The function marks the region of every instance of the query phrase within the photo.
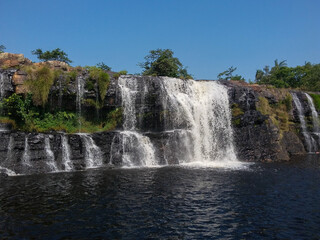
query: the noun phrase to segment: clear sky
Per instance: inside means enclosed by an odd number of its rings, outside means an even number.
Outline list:
[[[33,61],[37,60],[35,56],[31,55],[31,51],[37,48],[48,50],[60,48],[68,54],[73,66],[94,65],[102,61],[117,71],[125,69],[130,73],[137,73],[142,71],[136,64],[143,61],[149,50],[160,48],[168,48],[173,50],[175,54],[196,79],[216,79],[217,74],[232,66],[239,68],[235,71],[247,79],[254,80],[256,70],[266,65],[273,65],[274,59],[286,60],[289,66],[303,65],[307,60],[313,63],[320,63],[320,0],[180,0],[56,0],[52,1],[38,0],[0,0],[0,44],[7,46],[7,52],[22,53]]]

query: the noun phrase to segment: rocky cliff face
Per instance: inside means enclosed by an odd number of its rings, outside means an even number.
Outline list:
[[[231,108],[235,106],[241,111],[241,114],[233,116],[233,125],[236,148],[237,148],[238,157],[242,160],[247,161],[270,161],[289,160],[291,155],[306,153],[303,143],[303,136],[298,134],[300,127],[297,117],[292,114],[297,112],[293,103],[293,110],[288,114],[290,119],[297,122],[297,124],[289,129],[281,130],[279,126],[277,126],[269,114],[264,114],[256,108],[261,98],[267,99],[268,104],[278,105],[285,96],[281,90],[271,89],[264,87],[242,83],[240,82],[229,81],[221,83],[229,87],[229,92]]]
[[[305,135],[300,129],[299,113],[288,91],[273,89],[266,87],[231,81],[221,81],[220,84],[226,86],[228,90],[230,108],[232,112],[232,123],[235,147],[238,158],[243,161],[272,161],[289,160],[291,155],[298,154],[305,154],[307,149]],[[128,138],[125,134],[115,131],[91,134],[89,138],[76,134],[67,134],[53,132],[46,134],[3,131],[0,135],[0,161],[2,167],[13,169],[17,173],[26,172],[46,172],[52,170],[52,165],[47,159],[54,158],[56,163],[55,170],[66,170],[69,163],[65,163],[65,156],[68,155],[73,169],[81,169],[95,165],[89,162],[97,153],[103,161],[103,166],[121,166],[124,142],[130,140],[132,146],[140,135]],[[155,154],[160,163],[177,164],[182,155],[190,150],[175,140],[182,135],[173,129],[168,128],[168,124],[176,114],[170,111],[169,106],[165,107],[163,98],[164,90],[161,77],[140,77],[136,84],[136,93],[134,97],[134,103],[136,123],[136,130],[144,133],[155,147]],[[50,108],[73,111],[77,110],[77,96],[79,89],[79,80],[85,87],[88,76],[88,72],[84,69],[76,69],[51,61],[50,66],[63,72],[77,71],[76,78],[67,78],[65,73],[56,79],[50,91],[48,104]],[[1,98],[8,97],[13,93],[22,94],[26,92],[24,84],[27,78],[26,72],[11,68],[32,63],[21,56],[5,62],[11,66],[7,69],[0,69],[1,82]],[[96,115],[103,117],[111,109],[122,106],[123,101],[120,87],[117,79],[112,78],[105,100],[99,110],[85,101],[81,102],[82,112],[89,119]],[[303,107],[309,131],[312,127],[312,110],[304,93],[296,92]],[[97,91],[93,88],[83,87],[83,100],[90,99],[94,102],[97,97]],[[188,123],[182,121],[176,128],[187,129]],[[314,134],[314,139],[318,140],[319,135]],[[120,126],[118,130],[123,130],[124,126]],[[14,159],[13,163],[8,159]]]

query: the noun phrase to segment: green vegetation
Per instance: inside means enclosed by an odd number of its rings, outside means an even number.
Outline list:
[[[53,71],[44,65],[43,67],[38,68],[26,67],[28,68],[24,68],[28,75],[28,79],[25,83],[28,88],[32,94],[33,103],[37,106],[41,106],[44,107],[47,102],[50,89],[54,82],[55,75]]]
[[[309,93],[309,94],[312,98],[316,109],[318,110],[316,111],[320,111],[320,95],[316,94]]]
[[[156,50],[151,50],[147,56],[145,58],[145,62],[137,64],[144,69],[142,73],[142,75],[162,76],[175,77],[188,78],[192,79],[192,75],[188,74],[187,70],[182,64],[177,57],[173,57],[173,51],[169,49],[158,49]]]
[[[96,67],[87,67],[87,68],[89,71],[89,81],[91,81],[91,85],[90,83],[88,87],[92,88],[93,87],[94,89],[94,83],[95,81],[98,85],[99,95],[102,102],[103,102],[106,95],[107,90],[110,83],[110,79],[109,74],[100,68]]]
[[[0,53],[3,53],[6,48],[4,45],[0,45]]]
[[[241,123],[241,117],[244,113],[242,109],[238,106],[240,105],[233,103],[235,104],[232,104],[231,108],[232,118],[232,122],[234,126],[239,126]]]
[[[256,78],[255,80],[257,84],[267,84],[275,86],[277,88],[299,88],[303,90],[316,91],[320,91],[320,64],[311,64],[309,61],[302,66],[290,67],[287,66],[286,61],[282,61],[279,63],[276,59],[274,65],[270,70],[270,66],[265,66],[262,71],[261,69],[256,71]]]
[[[127,75],[127,71],[126,70],[122,70],[118,72],[113,74],[113,78],[117,79],[122,75]]]
[[[234,105],[233,103],[231,107],[232,115],[233,117],[237,117],[242,115],[244,114],[243,110],[239,107],[239,105],[234,103]]]
[[[55,60],[67,63],[68,64],[72,62],[68,57],[68,55],[63,51],[59,49],[61,48],[57,48],[51,51],[46,51],[44,52],[40,49],[33,50],[32,53],[34,55],[36,55],[39,60],[44,61]]]
[[[105,71],[111,71],[111,67],[110,67],[103,62],[99,63],[96,65],[96,66],[101,69]]]
[[[259,97],[259,102],[257,102],[257,110],[261,112],[264,115],[269,115],[270,119],[271,119],[272,123],[278,127],[280,131],[281,136],[283,131],[289,131],[290,124],[289,119],[289,113],[288,113],[291,109],[292,107],[291,103],[290,106],[288,103],[290,98],[288,94],[282,101],[277,104],[271,105],[269,103],[267,99],[263,97]]]
[[[245,81],[245,80],[241,75],[237,75],[233,76],[233,72],[236,71],[237,68],[232,66],[230,67],[225,71],[218,74],[217,78],[220,80],[232,80],[241,81]]]
[[[2,113],[6,116],[0,117],[0,123],[8,123],[12,124],[14,128],[30,132],[34,131],[38,132],[59,131],[63,131],[69,133],[73,133],[78,132],[81,124],[81,132],[92,132],[113,130],[115,128],[122,122],[122,108],[118,108],[110,111],[106,119],[102,122],[94,123],[78,117],[75,113],[62,111],[52,112],[54,113],[46,112],[42,113],[32,102],[32,95],[28,94],[25,98],[16,94],[14,94],[3,100],[2,109]]]

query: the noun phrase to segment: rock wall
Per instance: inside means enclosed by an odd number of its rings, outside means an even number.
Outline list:
[[[267,100],[269,104],[276,105],[282,101],[285,93],[281,90],[270,89],[267,87],[247,84],[242,82],[226,81],[220,82],[228,88],[231,109],[236,108],[238,113],[233,116],[234,141],[238,158],[243,161],[272,161],[289,160],[292,154],[306,154],[304,137],[300,130],[300,124],[294,104],[289,113],[290,128],[284,130],[276,124],[274,119],[270,115],[262,113],[257,107],[261,97]],[[173,140],[177,137],[174,132],[171,133],[164,131],[165,116],[170,115],[169,109],[164,109],[161,103],[160,93],[162,77],[140,77],[141,79],[137,86],[138,92],[135,102],[137,112],[138,130],[145,132],[157,147],[156,153],[163,161],[172,164],[178,163],[179,153],[187,151],[181,146],[172,146],[178,142]],[[49,135],[51,145],[59,170],[64,170],[61,154],[62,149],[61,140],[63,134],[59,133],[40,134],[36,133],[10,132],[0,132],[0,162],[11,166],[17,173],[22,172],[21,163],[25,149],[25,140],[27,136],[30,149],[30,161],[36,166],[28,171],[40,172],[48,171],[48,157],[45,151],[45,137]],[[61,75],[51,88],[49,96],[49,107],[53,110],[58,108],[62,110],[76,111],[77,79],[67,80],[65,75]],[[112,165],[121,165],[121,137],[118,131],[92,134],[92,138],[97,146],[101,149],[106,167],[112,160]],[[97,115],[103,118],[109,110],[121,106],[121,93],[116,79],[112,78],[103,105],[99,110],[83,102],[81,106],[85,117],[90,119]],[[10,68],[5,70],[0,68],[0,73],[2,81],[2,96],[7,97],[14,93],[21,94],[26,92],[23,84],[27,77],[26,72]],[[79,134],[66,135],[71,149],[71,160],[76,170],[86,168],[84,142]],[[10,61],[6,60],[5,63],[15,67],[20,64],[31,64],[31,62],[20,56],[15,57]],[[83,98],[95,100],[97,96],[97,90],[84,88]],[[297,92],[305,109],[307,116],[311,116],[311,111],[306,98],[303,93]],[[53,61],[50,66],[63,71],[71,71],[70,67]],[[83,69],[78,70],[77,76],[88,80],[88,72]],[[14,155],[15,162],[8,164],[8,154]],[[12,152],[8,153],[10,139],[14,143]]]

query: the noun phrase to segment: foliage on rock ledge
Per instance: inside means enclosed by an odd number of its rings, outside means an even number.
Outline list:
[[[48,66],[44,66],[42,67],[27,67],[23,69],[28,73],[28,78],[25,83],[28,88],[32,94],[33,103],[37,106],[41,106],[44,107],[47,102],[50,89],[54,82],[55,76],[54,71],[47,67]]]
[[[3,100],[2,108],[1,111],[4,116],[0,117],[0,122],[12,124],[14,128],[25,131],[31,132],[35,131],[36,132],[63,131],[68,133],[83,132],[90,132],[107,131],[115,129],[122,121],[122,109],[118,108],[110,111],[106,119],[97,123],[88,121],[82,117],[79,118],[76,113],[63,111],[49,112],[44,112],[38,107],[33,104],[32,99],[32,94],[28,94],[25,98],[16,94],[14,94]]]
[[[273,124],[277,126],[280,130],[280,134],[285,131],[289,131],[290,126],[291,122],[289,120],[289,112],[292,108],[292,98],[290,94],[288,93],[285,98],[282,99],[282,100],[275,104],[270,104],[268,100],[265,98],[260,96],[256,106],[257,110],[261,112],[262,114],[267,115],[269,116]]]

